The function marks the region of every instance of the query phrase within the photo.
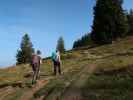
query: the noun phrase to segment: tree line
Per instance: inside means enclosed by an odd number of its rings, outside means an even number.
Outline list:
[[[73,48],[77,48],[91,45],[92,43],[91,36],[90,38],[90,33],[88,33],[86,34],[79,39],[74,42],[73,47]]]
[[[94,11],[94,18],[92,27],[92,31],[88,35],[84,35],[81,39],[76,40],[73,45],[73,48],[76,48],[88,45],[92,45],[89,43],[100,45],[112,43],[112,41],[115,41],[120,38],[123,38],[129,35],[133,35],[133,12],[132,8],[129,12],[126,11],[122,8],[123,0],[96,0],[96,4],[93,9]]]

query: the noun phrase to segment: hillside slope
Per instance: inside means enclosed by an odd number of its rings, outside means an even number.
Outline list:
[[[31,67],[28,65],[24,65],[16,66],[5,69],[1,69],[0,72],[0,100],[56,100],[132,100],[133,94],[132,95],[133,84],[132,86],[133,80],[133,37],[127,37],[127,38],[120,40],[109,45],[104,45],[99,47],[88,49],[87,47],[82,49],[74,50],[69,51],[62,55],[62,75],[53,76],[53,74],[52,63],[50,59],[44,60],[42,66],[41,64],[41,69],[40,78],[37,84],[33,86],[31,84],[31,80],[32,74]]]

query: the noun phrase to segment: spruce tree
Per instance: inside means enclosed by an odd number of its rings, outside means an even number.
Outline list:
[[[127,32],[128,28],[127,20],[123,9],[122,6],[123,1],[121,0],[96,0],[96,6],[94,8],[94,19],[93,23],[91,36],[93,41],[95,41],[95,43],[100,44],[112,43],[112,41],[117,39],[117,38],[125,36]]]
[[[127,15],[128,22],[129,28],[128,35],[133,35],[133,9],[131,9],[129,13]]]
[[[122,7],[123,1],[124,0],[113,0],[114,4],[115,15],[116,15],[114,19],[115,19],[116,29],[114,33],[114,39],[117,38],[115,39],[119,38],[124,37],[126,36],[128,32],[128,29],[129,25],[128,27],[128,22],[127,18],[126,13],[123,9]]]
[[[57,40],[57,45],[56,50],[60,51],[61,53],[65,52],[64,40],[63,37],[59,37],[58,42]]]
[[[30,36],[29,38],[28,34],[25,34],[22,39],[21,43],[20,48],[17,52],[16,56],[17,64],[21,64],[30,63],[31,61],[32,53],[34,53],[34,51],[33,46],[30,40]]]

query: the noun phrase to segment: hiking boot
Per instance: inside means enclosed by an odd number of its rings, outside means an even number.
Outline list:
[[[36,84],[37,82],[36,81],[32,81],[32,85]]]

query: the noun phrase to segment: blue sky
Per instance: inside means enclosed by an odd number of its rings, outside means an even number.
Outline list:
[[[65,41],[65,45],[67,49],[71,49],[72,47],[73,41],[80,37],[84,34],[91,31],[91,27],[93,19],[93,7],[95,3],[95,0],[1,0],[0,5],[0,47],[1,45],[0,52],[0,66],[7,66],[11,65],[15,63],[15,57],[17,49],[21,46],[20,45],[21,39],[24,34],[24,33],[28,33],[30,35],[34,48],[38,49],[42,51],[42,56],[45,57],[51,54],[51,52],[55,49],[59,36],[63,36]],[[128,9],[133,8],[133,0],[125,0],[124,5],[124,9]]]

